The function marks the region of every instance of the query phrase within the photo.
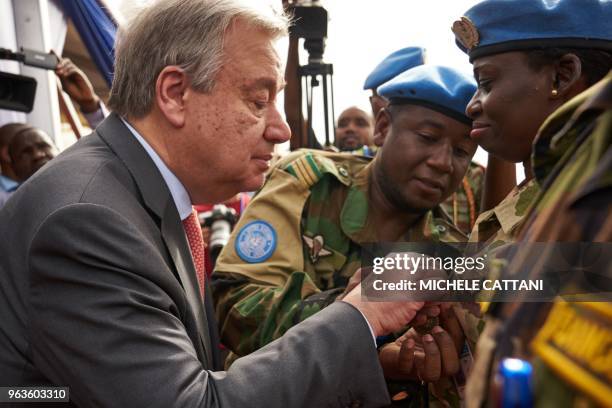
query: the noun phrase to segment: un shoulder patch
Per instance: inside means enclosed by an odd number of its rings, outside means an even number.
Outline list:
[[[267,222],[262,220],[257,220],[249,223],[240,229],[235,242],[235,249],[240,258],[244,261],[250,263],[258,263],[267,260],[274,252],[276,248],[277,240],[276,230]]]

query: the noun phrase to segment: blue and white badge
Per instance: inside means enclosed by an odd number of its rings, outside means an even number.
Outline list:
[[[257,263],[265,261],[272,255],[276,248],[277,239],[276,232],[272,226],[267,222],[261,220],[257,220],[249,223],[241,228],[235,242],[235,249],[240,258],[246,262],[251,263]]]

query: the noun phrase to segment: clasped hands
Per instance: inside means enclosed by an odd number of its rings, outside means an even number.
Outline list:
[[[397,331],[409,324],[410,328],[393,342],[383,345],[379,350],[379,359],[386,378],[398,380],[417,380],[436,383],[440,378],[455,375],[461,367],[459,358],[465,339],[460,323],[455,313],[455,308],[461,307],[459,303],[443,302],[369,302],[361,299],[361,270],[359,269],[351,279],[341,299],[356,306],[365,315],[377,336]],[[399,323],[398,319],[407,319],[401,327],[396,327]],[[383,327],[377,326],[377,314],[379,321],[387,324]],[[430,327],[432,319],[438,319],[438,324]],[[471,311],[478,308],[473,304],[467,306]],[[391,315],[380,317],[385,311]],[[410,310],[412,314],[405,314],[406,309]],[[389,325],[389,320],[393,320],[393,325]]]

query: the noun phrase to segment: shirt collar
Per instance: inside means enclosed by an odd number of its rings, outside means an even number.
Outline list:
[[[11,192],[15,190],[16,190],[19,185],[19,183],[12,179],[6,176],[0,174],[0,189],[1,189],[7,192]]]
[[[517,227],[522,223],[527,212],[530,206],[534,201],[539,191],[539,187],[535,178],[524,181],[513,189],[513,191],[492,210],[491,218],[496,219],[501,229],[506,236],[514,238],[516,234]]]
[[[531,160],[535,177],[540,186],[544,186],[546,181],[556,169],[560,169],[570,158],[573,151],[583,142],[580,138],[584,133],[586,128],[580,124],[589,124],[595,122],[592,118],[610,107],[610,101],[606,101],[606,97],[603,90],[612,78],[612,73],[609,73],[605,79],[594,85],[567,102],[550,115],[541,127],[534,141]]]
[[[181,220],[185,220],[193,211],[191,201],[188,193],[183,185],[178,178],[174,175],[152,147],[147,142],[127,121],[121,118],[122,121],[143,147],[153,161],[160,172],[165,182],[169,189],[174,202],[180,216]]]

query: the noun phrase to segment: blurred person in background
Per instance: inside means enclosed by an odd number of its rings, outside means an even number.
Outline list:
[[[24,123],[11,123],[0,127],[0,207],[4,204],[12,192],[16,190],[19,184],[29,177],[49,159],[57,154],[56,146],[46,133],[39,129],[35,129]],[[84,72],[77,67],[69,58],[60,59],[55,71],[62,84],[62,88],[78,105],[89,125],[93,130],[109,113],[105,105],[95,92],[91,83]],[[13,169],[9,152],[9,145],[14,136],[26,128],[30,128],[29,134],[21,133],[25,139],[17,143],[13,153],[20,158],[18,165],[21,176],[17,176]]]
[[[375,150],[371,147],[374,127],[373,120],[368,113],[357,107],[349,107],[340,114],[337,121],[335,145],[341,152],[347,152],[372,157],[375,155]]]
[[[81,112],[87,121],[91,129],[95,129],[109,113],[107,108],[101,99],[95,92],[93,86],[85,73],[68,58],[60,58],[59,62],[55,70],[56,75],[60,78],[63,90],[70,96],[73,101],[77,103]]]
[[[17,188],[19,184],[11,164],[11,159],[8,151],[9,145],[14,135],[21,130],[26,129],[27,125],[20,123],[10,123],[0,127],[0,168],[1,172],[0,177],[0,206],[4,204],[8,198]]]
[[[8,151],[12,167],[18,182],[23,183],[58,154],[58,150],[52,140],[43,130],[29,126],[28,126],[15,133],[8,147]]]

